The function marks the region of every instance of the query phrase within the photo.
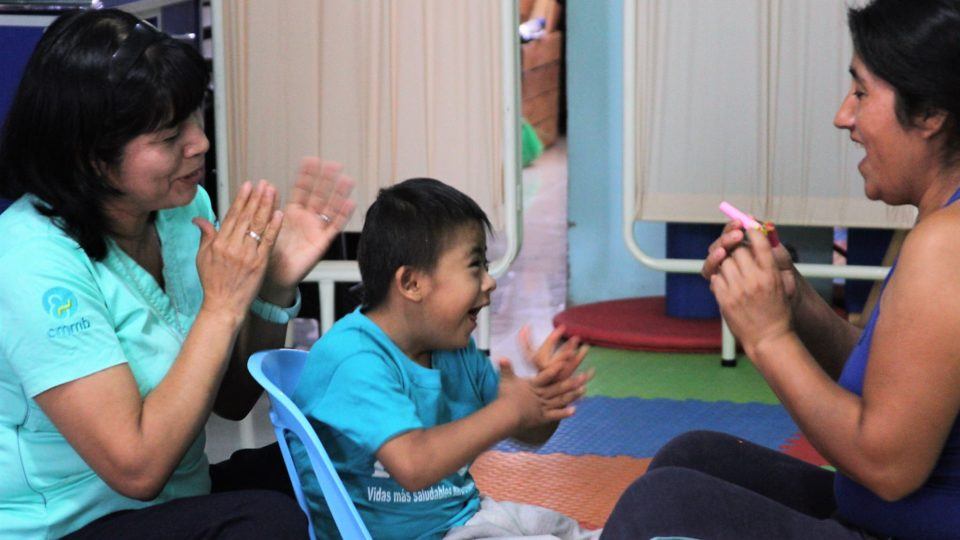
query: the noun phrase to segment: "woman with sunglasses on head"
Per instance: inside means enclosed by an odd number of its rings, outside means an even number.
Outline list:
[[[960,203],[960,65],[960,0],[875,0],[848,11],[855,52],[850,65],[851,85],[833,123],[866,149],[859,167],[867,197],[893,205],[914,205],[919,216],[888,276],[876,307],[862,331],[837,314],[797,272],[783,246],[774,248],[762,234],[733,220],[712,247],[702,268],[724,316],[746,352],[813,446],[837,469],[835,473],[729,435],[698,431],[677,437],[657,453],[647,473],[625,492],[604,529],[604,538],[646,538],[671,534],[713,539],[792,538],[960,538],[960,273]]]
[[[0,138],[0,195],[17,200],[0,217],[0,479],[0,537],[30,538],[71,536],[75,538],[306,537],[306,520],[290,495],[258,488],[291,490],[276,449],[211,468],[204,454],[204,426],[211,412],[236,421],[246,416],[261,391],[246,371],[246,358],[254,351],[282,346],[286,323],[299,307],[298,284],[315,265],[352,213],[351,182],[336,165],[305,158],[290,203],[280,212],[275,188],[265,181],[243,184],[218,229],[202,182],[207,141],[199,112],[210,78],[198,52],[123,11],[105,10],[63,15],[46,30],[27,66]]]

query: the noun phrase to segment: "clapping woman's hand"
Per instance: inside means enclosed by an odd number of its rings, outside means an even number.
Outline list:
[[[201,238],[197,258],[197,267],[204,294],[203,305],[201,309],[232,316],[237,324],[244,318],[263,281],[269,257],[277,239],[282,220],[282,213],[276,210],[276,188],[262,180],[254,188],[249,181],[244,183],[222,222],[219,232],[208,220],[197,217],[192,221],[201,229]]]
[[[354,184],[353,180],[342,172],[342,166],[333,162],[325,162],[315,157],[305,157],[302,161],[298,176],[289,200],[284,210],[283,223],[272,254],[264,284],[262,298],[275,297],[291,290],[299,284],[320,260],[335,238],[345,227],[355,207],[355,203],[350,197]]]

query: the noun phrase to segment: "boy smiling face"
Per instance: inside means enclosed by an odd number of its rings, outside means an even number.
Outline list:
[[[413,178],[382,190],[367,212],[358,250],[358,261],[364,288],[364,300],[360,310],[391,339],[408,358],[425,367],[431,368],[433,351],[462,349],[469,346],[471,333],[477,326],[477,316],[480,309],[490,303],[490,294],[497,285],[487,271],[486,250],[486,233],[492,230],[484,211],[469,196],[433,178]]]
[[[483,227],[478,223],[469,223],[461,226],[451,232],[444,242],[443,248],[433,268],[422,275],[423,343],[430,349],[456,349],[468,346],[470,334],[477,327],[477,314],[482,307],[489,305],[491,292],[496,288],[496,281],[487,272],[486,243]]]

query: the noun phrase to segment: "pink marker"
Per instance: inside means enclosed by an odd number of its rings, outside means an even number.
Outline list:
[[[720,211],[721,211],[733,220],[737,220],[740,221],[741,225],[746,228],[751,228],[762,231],[764,227],[752,217],[738,209],[726,201],[722,201],[719,206]]]
[[[779,245],[779,240],[775,229],[772,223],[762,224],[757,221],[751,216],[738,209],[726,201],[722,201],[718,207],[721,211],[733,220],[739,221],[744,228],[749,228],[757,230],[767,235],[772,247]]]

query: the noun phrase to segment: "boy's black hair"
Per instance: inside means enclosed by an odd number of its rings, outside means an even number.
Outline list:
[[[380,191],[376,200],[367,211],[358,247],[358,260],[363,286],[363,304],[365,309],[375,308],[385,300],[397,269],[405,265],[428,272],[433,270],[450,236],[464,225],[474,225],[488,232],[492,230],[488,217],[475,201],[455,188],[431,178],[412,178]]]
[[[154,29],[131,14],[113,9],[69,13],[58,18],[45,32],[29,60],[0,135],[0,195],[13,199],[30,192],[46,203],[37,207],[42,214],[56,218],[55,222],[82,247],[91,258],[99,260],[106,256],[106,236],[112,232],[104,211],[104,202],[120,193],[107,182],[106,171],[119,166],[126,144],[137,136],[180,124],[203,103],[209,82],[209,72],[201,55],[194,48]]]
[[[848,12],[848,22],[855,50],[864,63],[876,76],[890,84],[895,89],[895,105],[898,121],[905,127],[913,126],[915,120],[937,112],[945,112],[947,117],[944,129],[947,135],[944,160],[948,165],[960,160],[960,55],[960,3],[956,0],[875,0],[863,8],[851,8]]]

